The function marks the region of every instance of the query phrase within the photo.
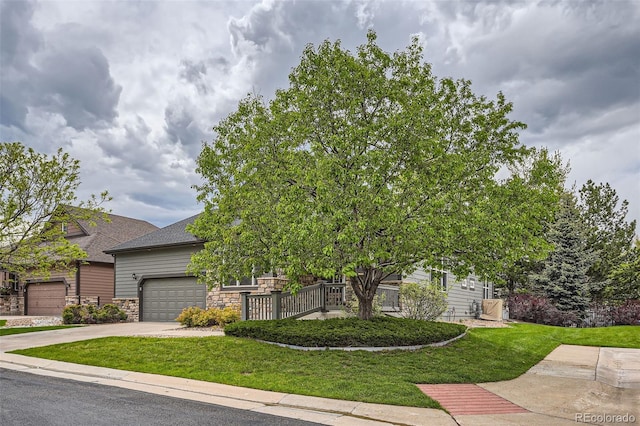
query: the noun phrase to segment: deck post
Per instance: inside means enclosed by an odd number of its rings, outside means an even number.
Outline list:
[[[241,321],[245,321],[249,319],[248,295],[251,293],[247,291],[243,292],[240,292],[241,302]]]
[[[320,308],[321,312],[327,312],[326,301],[327,297],[326,292],[326,284],[323,280],[319,283],[320,301]]]
[[[271,291],[272,301],[272,319],[277,320],[277,319],[281,319],[281,294],[282,292],[278,290],[273,290]]]

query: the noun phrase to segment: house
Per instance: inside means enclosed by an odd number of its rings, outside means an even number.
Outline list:
[[[185,273],[193,253],[202,249],[204,242],[186,231],[186,226],[195,220],[196,215],[143,236],[109,248],[105,253],[115,258],[115,297],[113,302],[127,312],[132,321],[173,321],[185,307],[192,306],[205,307],[207,295],[206,286],[197,283],[196,278]]]
[[[99,218],[90,223],[88,220],[79,220],[68,223],[53,224],[61,227],[66,239],[72,244],[76,244],[87,253],[87,258],[75,260],[66,270],[52,271],[48,277],[26,276],[19,277],[19,282],[12,281],[13,295],[8,295],[14,303],[3,304],[2,314],[48,315],[60,316],[66,304],[87,303],[98,305],[111,304],[114,294],[114,261],[112,256],[105,254],[104,250],[114,245],[159,229],[158,227],[146,221],[111,214],[107,214],[107,220]]]
[[[112,301],[126,311],[132,321],[174,321],[183,309],[190,306],[223,308],[230,305],[241,306],[244,293],[258,298],[282,290],[287,281],[285,277],[268,274],[225,282],[209,291],[204,284],[199,284],[194,276],[185,273],[192,255],[203,248],[204,241],[195,237],[186,231],[187,225],[193,223],[198,216],[196,215],[146,235],[111,248],[105,251],[115,257],[115,297]],[[438,275],[442,285],[448,292],[449,307],[442,319],[455,320],[475,317],[482,299],[492,298],[493,287],[490,282],[480,280],[472,275],[463,279],[457,279],[451,274],[446,272]],[[430,272],[420,269],[405,277],[393,274],[379,288],[387,293],[395,291],[397,301],[397,290],[403,282],[418,282],[431,278]],[[341,285],[338,295],[343,303],[351,298],[348,286]],[[336,292],[330,296],[335,300]],[[390,296],[385,303],[392,301]]]
[[[402,283],[429,281],[434,278],[439,281],[442,288],[447,290],[447,299],[448,307],[441,317],[443,320],[454,321],[461,319],[470,319],[480,315],[483,300],[489,299],[493,299],[494,289],[493,283],[487,280],[484,280],[475,275],[471,274],[465,277],[458,277],[447,271],[440,271],[436,274],[424,269],[420,268],[402,279]]]

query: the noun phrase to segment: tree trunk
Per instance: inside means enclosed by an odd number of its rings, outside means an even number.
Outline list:
[[[363,268],[364,272],[356,277],[352,282],[352,287],[358,300],[358,318],[365,320],[371,320],[374,315],[373,303],[376,292],[382,278],[382,272],[373,268]]]
[[[373,318],[373,297],[369,298],[362,298],[358,297],[358,318],[365,320],[369,320]]]

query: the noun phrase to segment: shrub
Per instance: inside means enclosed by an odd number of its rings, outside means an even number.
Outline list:
[[[194,321],[200,314],[203,310],[198,307],[193,306],[189,307],[183,309],[183,310],[180,314],[176,319],[181,325],[188,327],[194,327]]]
[[[76,304],[72,305],[67,305],[63,310],[62,314],[63,324],[77,324],[81,323],[82,315],[82,305]]]
[[[186,307],[176,319],[179,323],[186,327],[209,327],[218,325],[222,326],[239,320],[241,315],[238,307],[234,306],[230,306],[223,309],[213,308],[205,310],[198,307]]]
[[[402,284],[400,288],[400,298],[402,309],[402,314],[405,318],[426,320],[427,321],[432,321],[438,318],[447,308],[447,294],[441,290],[438,283],[423,282],[421,283],[410,283]]]
[[[618,306],[612,311],[612,319],[615,325],[640,325],[640,300],[629,300]]]
[[[127,314],[123,311],[117,306],[113,304],[106,304],[97,310],[96,317],[98,323],[115,323],[127,320]]]
[[[217,321],[219,325],[223,327],[229,324],[239,321],[241,316],[241,312],[239,306],[228,306],[218,312]]]
[[[241,321],[226,326],[224,330],[226,335],[244,337],[273,342],[308,347],[381,347],[424,345],[449,340],[462,334],[466,329],[464,325],[439,322],[431,322],[404,318],[376,317],[370,320],[362,320],[358,318],[350,317],[322,320],[297,320],[293,319],[258,321]]]
[[[115,305],[111,304],[107,304],[99,308],[94,305],[85,305],[76,304],[66,306],[62,313],[63,324],[85,324],[108,323],[113,323],[123,321],[127,319],[127,314]]]
[[[507,302],[508,304],[510,318],[530,322],[548,325],[565,326],[578,326],[581,322],[580,317],[576,312],[570,311],[562,311],[557,308],[545,297],[528,294],[514,294],[509,297]]]
[[[585,326],[591,326],[595,327],[600,326],[623,325],[640,325],[640,300],[629,300],[622,302],[615,302],[595,303],[591,305],[585,322]]]

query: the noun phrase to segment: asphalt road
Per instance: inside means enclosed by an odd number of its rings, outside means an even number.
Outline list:
[[[0,369],[0,425],[6,426],[91,425],[224,425],[251,425],[306,426],[317,425],[313,423],[198,402],[167,397],[114,387]]]

